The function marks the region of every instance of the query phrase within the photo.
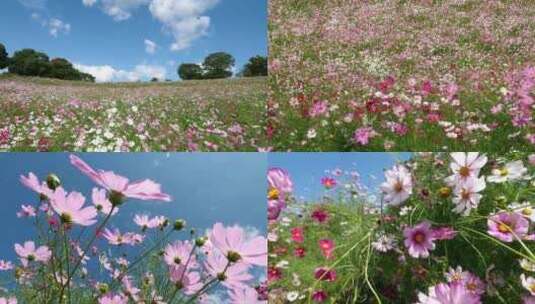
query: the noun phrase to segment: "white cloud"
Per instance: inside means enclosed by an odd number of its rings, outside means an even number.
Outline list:
[[[62,31],[65,35],[69,33],[71,29],[71,25],[60,20],[56,18],[51,18],[48,22],[48,24],[49,32],[52,36],[57,37],[59,32],[60,34]]]
[[[36,13],[32,13],[31,16],[32,19],[38,22],[44,27],[48,28],[49,34],[53,36],[53,37],[57,37],[60,33],[66,34],[70,33],[71,27],[71,25],[57,18],[44,19],[40,14]]]
[[[150,65],[142,64],[138,65],[131,71],[116,69],[109,65],[93,66],[75,63],[73,67],[83,72],[93,75],[97,82],[129,82],[143,80],[149,80],[152,78],[157,78],[161,80],[165,78],[167,72],[165,67],[156,65]]]
[[[144,41],[145,47],[145,51],[150,54],[154,54],[156,50],[157,46],[158,45],[154,42],[148,39],[145,39]]]
[[[98,0],[82,0],[84,6],[86,6],[90,7],[94,5],[97,1]]]
[[[174,37],[175,41],[170,48],[176,51],[185,49],[191,46],[193,41],[201,37],[206,35],[210,24],[210,17],[202,15],[208,10],[214,7],[218,4],[219,0],[152,0],[149,6],[149,10],[155,18],[164,24],[164,28],[170,32]]]
[[[18,0],[18,2],[27,8],[32,9],[36,9],[40,10],[45,8],[46,4],[46,0]]]

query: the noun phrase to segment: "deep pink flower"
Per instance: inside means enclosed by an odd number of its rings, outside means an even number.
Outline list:
[[[325,188],[330,189],[336,186],[337,184],[336,180],[334,178],[328,177],[324,177],[321,179],[321,183]]]
[[[429,256],[429,251],[435,248],[433,233],[431,229],[431,223],[425,221],[413,227],[408,227],[404,229],[403,233],[405,238],[404,243],[407,248],[410,255],[415,258],[425,258]]]
[[[314,210],[311,215],[312,219],[321,224],[322,224],[328,221],[330,216],[328,212],[320,208],[315,210]]]
[[[313,104],[309,111],[310,118],[311,117],[317,117],[322,115],[327,112],[328,108],[328,105],[326,101],[319,100],[315,100]]]
[[[488,233],[493,236],[505,242],[512,242],[515,240],[524,238],[527,235],[529,227],[529,221],[523,216],[517,213],[513,212],[502,212],[489,217],[487,222],[488,226]]]
[[[240,226],[225,227],[220,223],[216,223],[213,228],[209,238],[212,245],[228,258],[230,261],[235,262],[239,261],[248,264],[260,266],[267,266],[267,239],[263,236],[256,236],[249,239],[248,240],[244,230]]]
[[[95,218],[97,215],[97,211],[95,207],[91,206],[83,208],[85,202],[85,198],[80,192],[72,192],[67,194],[63,188],[59,186],[50,197],[50,203],[53,209],[60,217],[62,222],[67,225],[76,224],[83,226],[90,226],[97,222]]]
[[[301,247],[299,247],[294,249],[294,256],[301,258],[305,257],[306,253],[306,252],[305,248]]]
[[[280,280],[282,277],[282,273],[280,269],[276,267],[270,267],[272,266],[268,267],[267,275],[268,277],[268,282],[272,282]]]
[[[281,204],[281,202],[277,200],[268,200],[268,209],[267,207],[268,213],[268,220],[272,221],[277,220],[281,212],[284,205],[285,204]]]
[[[334,241],[330,239],[322,239],[318,241],[320,249],[321,250],[323,255],[328,259],[331,259],[333,256],[333,254],[335,246]]]
[[[291,234],[291,238],[294,242],[299,243],[303,243],[304,241],[304,232],[302,227],[295,227],[290,230]]]
[[[14,245],[15,251],[19,257],[23,265],[26,266],[28,265],[28,262],[37,261],[47,263],[50,258],[52,254],[50,250],[47,246],[41,246],[37,249],[33,241],[26,241],[22,247],[19,243]]]
[[[326,292],[323,290],[316,290],[318,291],[314,291],[312,295],[312,299],[316,302],[321,302],[319,303],[326,301],[328,297]]]
[[[118,175],[111,171],[106,171],[100,170],[96,171],[86,163],[78,157],[74,155],[70,155],[71,164],[78,168],[83,173],[100,186],[111,192],[109,196],[111,202],[117,205],[119,204],[123,197],[136,198],[142,200],[153,200],[170,201],[171,197],[161,191],[161,186],[153,181],[148,179],[137,182],[129,182],[128,178]]]
[[[331,282],[335,281],[337,276],[336,277],[336,272],[334,269],[330,269],[322,267],[319,267],[315,269],[314,273],[314,277],[318,280],[326,281]]]
[[[353,139],[355,142],[361,145],[367,145],[369,142],[370,138],[374,137],[375,133],[375,131],[370,127],[361,127],[354,132]]]

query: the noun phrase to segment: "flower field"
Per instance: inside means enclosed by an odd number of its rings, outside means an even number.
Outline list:
[[[526,0],[437,0],[406,1],[402,0],[342,0],[326,1],[270,0],[270,88],[268,132],[275,150],[314,151],[474,151],[506,152],[511,148],[533,150],[535,143],[535,127],[533,119],[535,100],[535,2]]]
[[[384,181],[378,184],[377,193],[380,199],[370,200],[372,191],[362,186],[357,174],[341,170],[330,170],[320,182],[326,189],[320,201],[304,201],[296,197],[291,173],[279,168],[272,168],[268,171],[269,247],[268,280],[270,303],[420,303],[424,304],[535,303],[535,212],[533,205],[535,198],[535,154],[515,152],[502,154],[458,153],[419,153],[385,171]]]
[[[248,234],[245,228],[238,225],[227,225],[217,222],[206,232],[196,231],[194,227],[188,227],[185,219],[170,219],[163,215],[150,216],[141,209],[129,219],[138,229],[127,231],[114,220],[127,204],[137,204],[141,201],[152,203],[173,204],[174,199],[163,191],[165,187],[149,179],[134,181],[111,171],[95,169],[76,155],[70,155],[70,163],[95,184],[87,201],[83,193],[63,189],[64,181],[58,175],[50,174],[41,180],[32,172],[21,175],[20,182],[35,194],[35,203],[22,204],[17,216],[22,221],[26,222],[25,228],[33,227],[34,237],[12,244],[17,260],[8,260],[0,256],[0,304],[41,304],[45,303],[108,304],[149,303],[153,304],[192,303],[267,303],[267,284],[261,281],[267,265],[267,241],[264,236]]]
[[[265,105],[267,93],[265,78],[258,78],[141,84],[93,84],[55,80],[1,76],[0,81],[0,150],[9,151],[257,151],[268,147],[265,135]]]

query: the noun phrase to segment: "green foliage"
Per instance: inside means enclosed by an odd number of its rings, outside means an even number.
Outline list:
[[[224,52],[217,52],[209,55],[205,58],[203,63],[204,73],[203,78],[208,79],[212,79],[227,78],[232,76],[231,68],[235,65],[235,60],[232,55]]]
[[[267,57],[262,56],[258,55],[259,56],[252,57],[250,58],[248,63],[244,66],[242,73],[244,77],[267,76],[268,74],[268,69],[267,64],[268,62]]]
[[[4,45],[0,43],[0,69],[3,69],[7,67],[9,62],[8,54],[6,50]]]
[[[183,80],[188,80],[203,79],[203,70],[198,64],[188,63],[184,63],[180,65],[178,69],[178,73],[179,77]]]

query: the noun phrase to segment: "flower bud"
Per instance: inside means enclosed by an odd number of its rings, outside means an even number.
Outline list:
[[[61,184],[61,182],[58,176],[52,173],[47,176],[46,181],[47,186],[52,190],[54,190],[60,186]]]
[[[451,188],[447,187],[441,187],[438,191],[438,193],[441,197],[446,198],[451,194]]]
[[[177,219],[177,221],[176,219],[173,226],[174,230],[179,231],[183,229],[186,225],[186,221],[181,219]]]
[[[207,239],[206,237],[200,237],[195,240],[195,245],[198,247],[202,247],[206,243]]]
[[[236,252],[232,251],[230,251],[227,253],[227,257],[228,261],[233,263],[238,262],[241,258],[240,254]]]
[[[108,198],[112,205],[116,207],[124,203],[125,196],[121,193],[117,191],[113,191],[113,190],[108,193]]]

